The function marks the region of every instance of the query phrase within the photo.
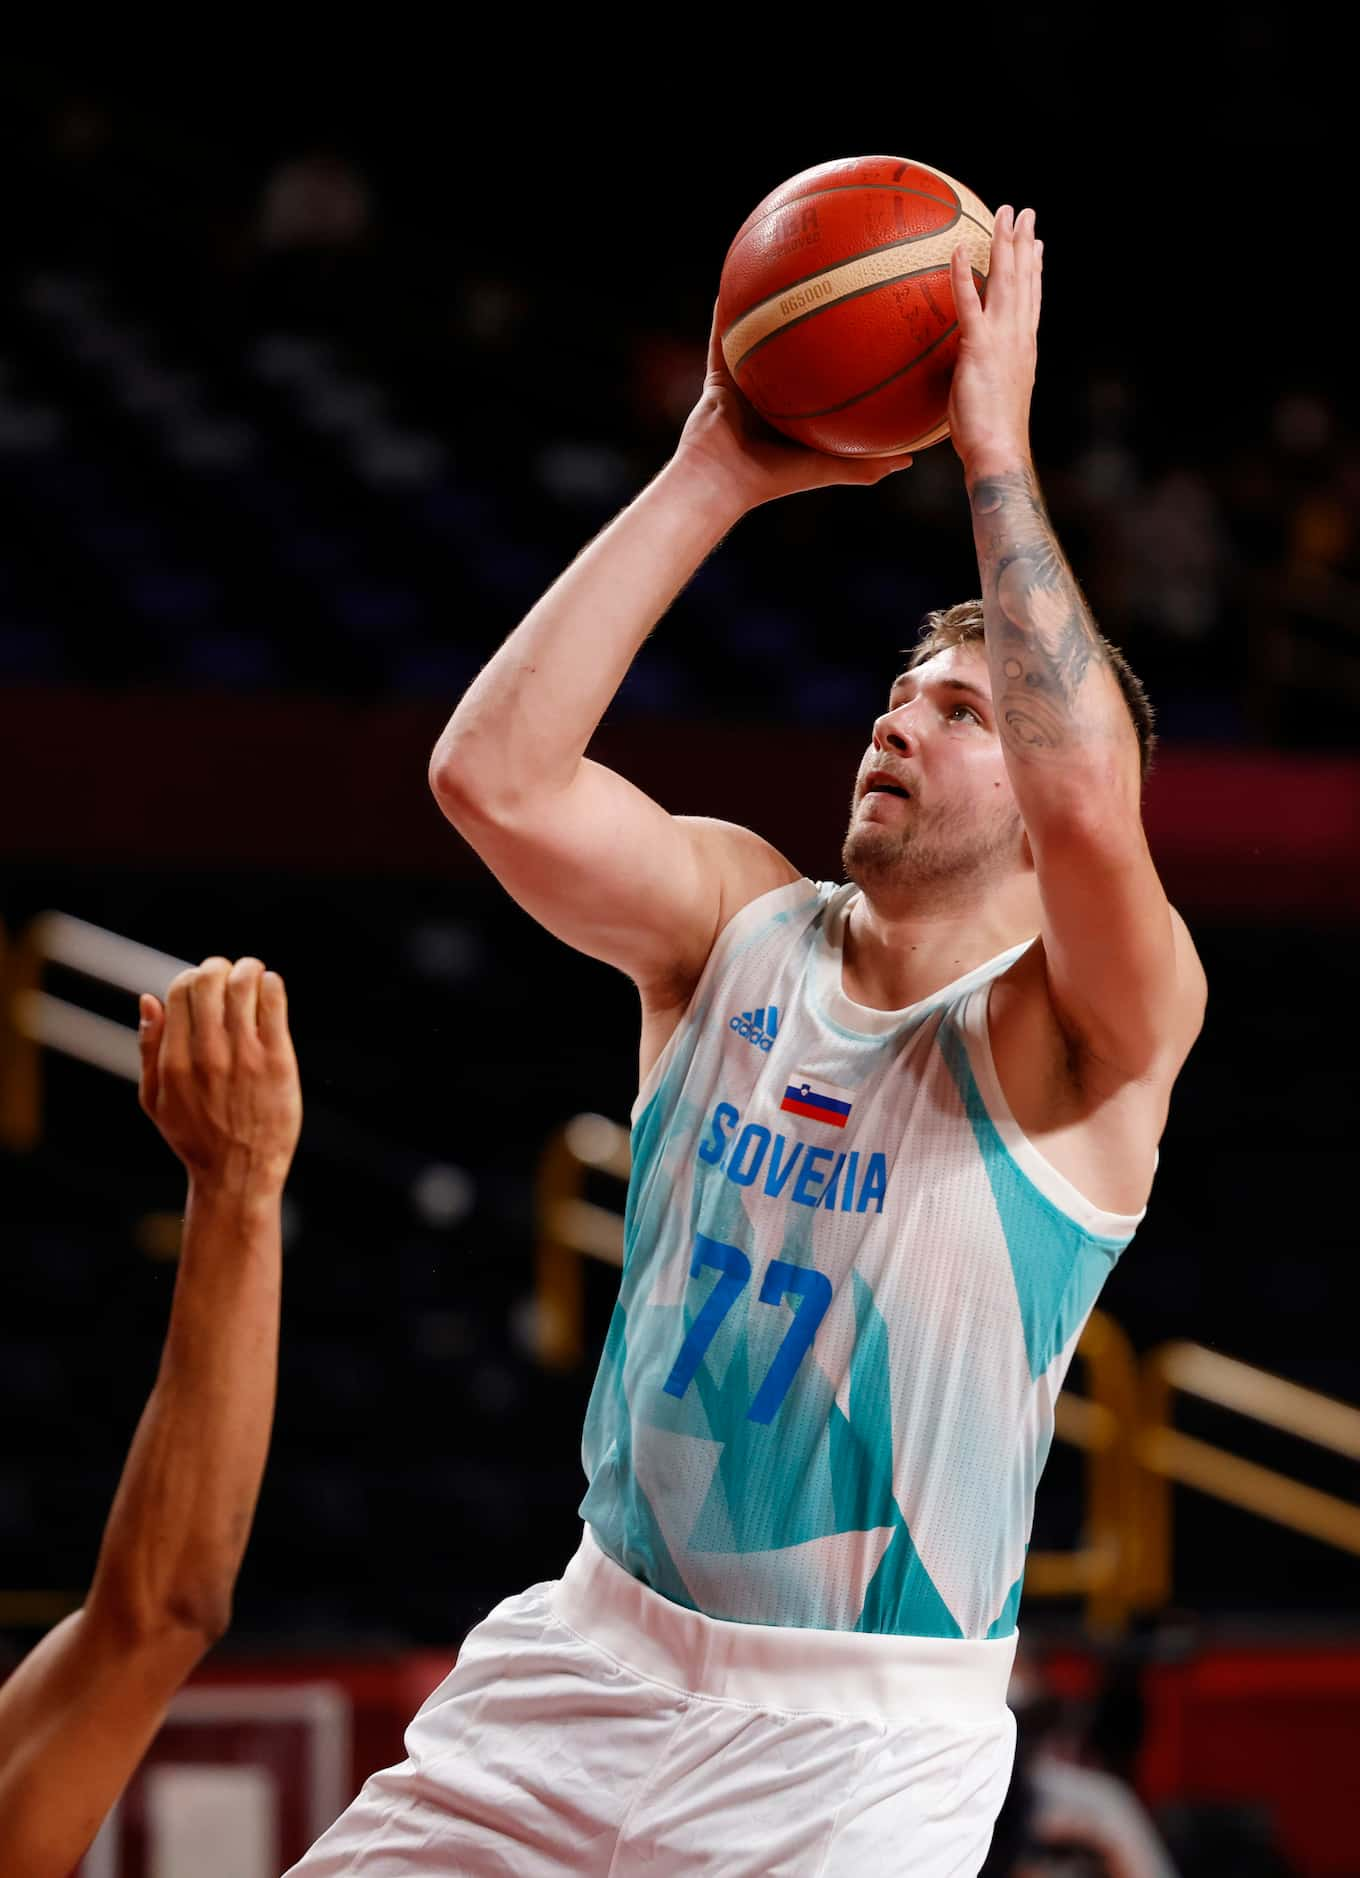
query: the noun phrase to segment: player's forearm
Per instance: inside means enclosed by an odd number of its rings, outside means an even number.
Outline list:
[[[681,461],[674,461],[582,552],[509,637],[467,691],[438,742],[429,768],[432,788],[448,810],[462,801],[482,806],[519,803],[537,793],[562,788],[572,780],[595,730],[649,633],[740,516],[729,497]]]
[[[105,1532],[89,1604],[135,1635],[174,1625],[216,1639],[229,1620],[232,1593],[252,1521],[267,1452],[275,1400],[281,1281],[280,1183],[244,1170],[228,1178],[190,1182],[178,1280],[159,1375],[132,1444]]]
[[[1032,833],[1049,814],[1057,818],[1098,809],[1105,794],[1121,803],[1131,773],[1127,757],[1133,729],[1100,635],[1047,514],[1032,465],[1026,457],[1009,455],[968,467],[967,480],[982,587],[987,650],[998,729],[1019,807]]]

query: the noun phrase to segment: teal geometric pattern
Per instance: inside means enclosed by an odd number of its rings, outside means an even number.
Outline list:
[[[1000,1614],[989,1628],[987,1634],[989,1640],[1008,1637],[1017,1629],[1018,1610],[1023,1586],[1023,1572],[1011,1587]]]
[[[591,1413],[595,1414],[597,1394],[603,1389],[612,1399],[612,1412],[606,1417],[613,1436],[596,1466],[580,1513],[604,1537],[598,1522],[607,1514],[608,1541],[605,1547],[619,1565],[663,1596],[690,1609],[695,1608],[650,1505],[637,1480],[631,1454],[631,1422],[625,1392],[626,1314],[621,1304],[616,1304],[591,1399]]]
[[[839,1030],[809,1004],[809,960],[819,940],[819,901],[807,901],[738,932],[683,1021],[634,1127],[621,1288],[587,1413],[581,1448],[589,1485],[580,1511],[608,1555],[663,1597],[716,1618],[954,1639],[1015,1633],[1033,1494],[1051,1434],[1047,1403],[1057,1360],[1070,1346],[1126,1241],[1092,1234],[1047,1198],[1009,1151],[980,1094],[956,1014],[976,1005],[924,1011],[874,1036]],[[755,1058],[725,1037],[732,1013],[763,1002],[780,1005],[777,1050],[853,1095],[861,1145],[874,1142],[876,1103],[906,1131],[884,1142],[894,1187],[878,1235],[776,1186],[743,1185],[719,1152],[714,1115],[769,1123],[789,1068],[774,1054],[763,1082]],[[957,1305],[978,1296],[998,1363],[958,1331]],[[799,1315],[812,1304],[826,1312],[829,1322],[794,1366]],[[885,1309],[920,1375],[893,1379]],[[775,1264],[817,1273],[819,1290],[786,1284],[763,1296]],[[943,1219],[958,1241],[924,1237],[929,1256],[914,1259],[916,1221]],[[901,1507],[911,1505],[940,1582],[927,1570]],[[947,1130],[942,1193],[929,1186],[938,1133]],[[785,1138],[818,1141],[784,1115]],[[960,1285],[940,1258],[958,1251]],[[751,1419],[758,1393],[772,1419]],[[765,1388],[774,1371],[785,1393]]]
[[[987,1110],[969,1064],[966,1045],[952,1019],[943,1020],[937,1041],[955,1082],[985,1166],[1009,1252],[1031,1375],[1040,1377],[1084,1321],[1129,1236],[1115,1240],[1091,1234],[1058,1210],[1021,1170],[1005,1146]]]

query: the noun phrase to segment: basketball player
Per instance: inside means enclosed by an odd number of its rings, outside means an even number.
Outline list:
[[[519,902],[561,939],[629,973],[642,998],[642,1045],[622,1289],[587,1415],[585,1534],[563,1577],[505,1601],[466,1639],[457,1667],[409,1727],[407,1762],[377,1775],[295,1871],[309,1878],[430,1874],[790,1875],[975,1874],[1008,1783],[1015,1731],[1005,1701],[1035,1488],[1052,1439],[1055,1396],[1096,1293],[1144,1213],[1172,1083],[1200,1026],[1205,982],[1185,928],[1164,897],[1140,825],[1140,775],[1151,723],[1140,685],[1098,632],[1045,514],[1028,449],[1042,260],[1031,211],[997,215],[985,311],[960,251],[952,265],[962,338],[949,415],[972,509],[984,598],[938,615],[892,687],[855,781],[841,887],[813,882],[751,830],[671,815],[582,753],[640,645],[705,557],[757,503],[834,482],[874,483],[904,463],[836,461],[779,443],[752,418],[725,371],[715,331],[706,385],[670,464],[557,581],[469,688],[435,749],[430,778],[443,810]],[[798,731],[770,790],[797,788]]]
[[[282,1189],[300,1132],[301,1102],[282,979],[255,960],[211,958],[175,978],[164,1007],[152,996],[141,999],[141,1104],[188,1171],[188,1189],[180,1265],[160,1371],[126,1461],[86,1602],[45,1637],[0,1688],[0,1869],[21,1878],[68,1878],[155,1735],[174,1693],[229,1622],[231,1598],[258,1496],[273,1415],[279,1318]]]

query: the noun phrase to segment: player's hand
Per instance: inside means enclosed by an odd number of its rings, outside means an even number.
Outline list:
[[[737,387],[723,357],[715,307],[704,388],[685,425],[676,452],[676,460],[705,476],[721,499],[732,502],[739,514],[777,497],[832,484],[874,484],[911,463],[910,455],[854,459],[833,456],[795,444],[763,421]]]
[[[217,956],[179,974],[169,988],[165,1005],[145,994],[140,1004],[141,1104],[192,1177],[282,1188],[298,1141],[301,1122],[301,1096],[297,1064],[288,1027],[285,989],[281,977],[250,957],[235,962]]]
[[[1029,458],[1029,416],[1036,366],[1043,244],[1035,239],[1035,211],[1002,206],[996,214],[984,308],[962,245],[952,254],[951,278],[959,322],[960,342],[948,410],[951,438],[967,474]]]

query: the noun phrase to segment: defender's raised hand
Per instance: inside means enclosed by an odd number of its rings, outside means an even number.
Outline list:
[[[253,1181],[283,1183],[296,1148],[301,1124],[301,1097],[282,978],[252,957],[234,962],[214,956],[179,975],[170,986],[165,1006],[148,994],[141,999],[141,1105],[193,1177],[200,1179],[249,1173]]]
[[[953,444],[969,477],[1029,461],[1029,414],[1036,367],[1043,243],[1036,239],[1034,210],[1026,208],[1018,214],[1004,204],[995,219],[985,305],[981,299],[962,245],[952,255],[951,278],[959,322],[960,346],[951,389],[949,416]]]

